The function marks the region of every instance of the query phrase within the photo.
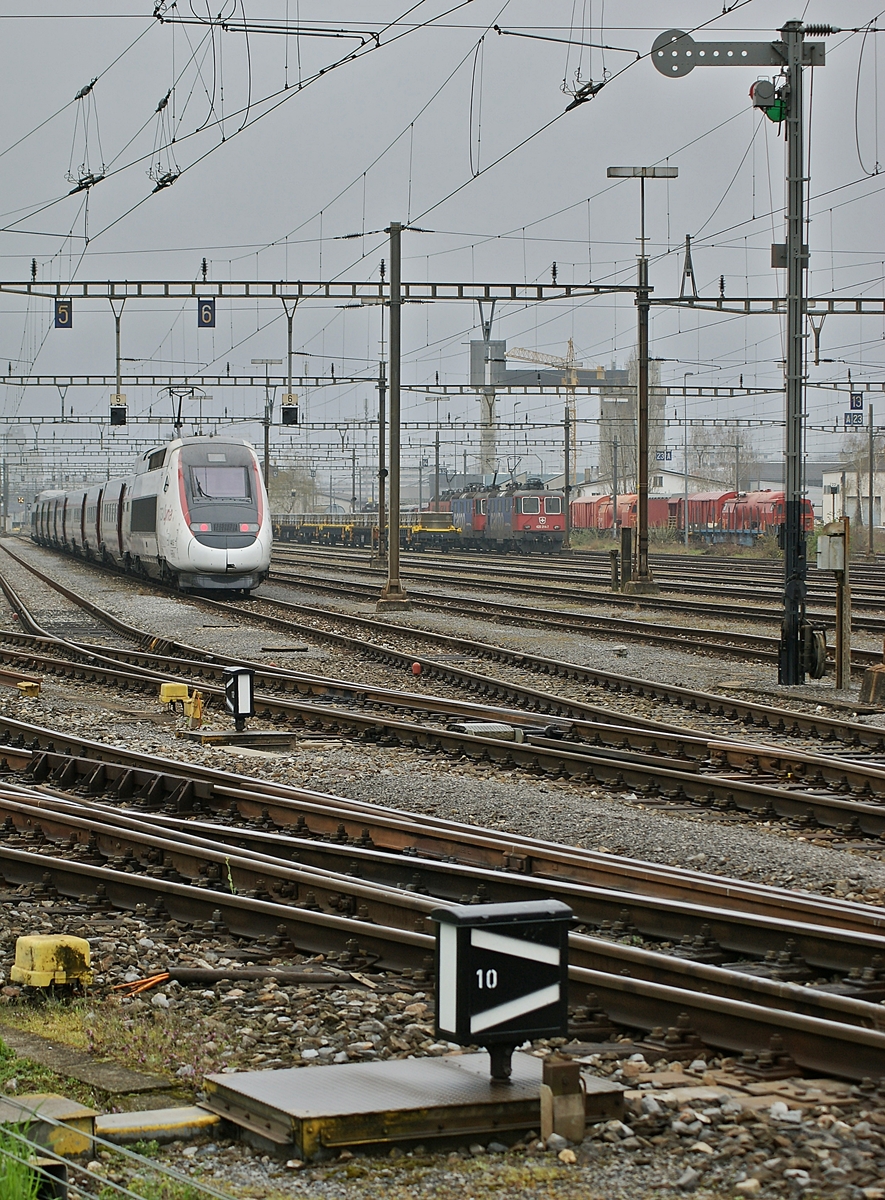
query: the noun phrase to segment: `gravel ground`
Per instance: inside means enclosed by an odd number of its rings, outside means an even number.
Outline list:
[[[173,1146],[161,1154],[196,1177],[222,1183],[243,1200],[296,1196],[366,1200],[377,1197],[462,1200],[475,1196],[614,1200],[690,1194],[710,1200],[759,1195],[885,1200],[882,1140],[885,1124],[882,1097],[806,1097],[797,1120],[778,1109],[730,1098],[716,1072],[729,1063],[711,1059],[684,1082],[719,1087],[712,1099],[675,1094],[660,1063],[657,1078],[640,1079],[645,1067],[616,1057],[591,1063],[589,1068],[655,1093],[661,1112],[635,1094],[623,1125],[594,1127],[580,1146],[543,1148],[531,1141],[509,1151],[487,1143],[400,1156],[345,1157],[323,1166],[286,1165],[225,1141]],[[330,739],[283,754],[197,746],[174,738],[175,725],[159,724],[156,699],[111,697],[97,688],[49,680],[37,700],[0,695],[2,712],[130,748],[377,803],[667,864],[880,903],[885,895],[885,868],[876,849],[819,846],[786,829],[644,809],[630,796],[579,783],[542,782],[497,767]],[[432,996],[413,980],[399,979],[373,989],[343,984],[338,990],[272,986],[265,981],[187,990],[171,985],[135,1000],[108,999],[110,986],[174,963],[223,967],[232,962],[300,962],[282,948],[250,947],[226,937],[132,916],[65,915],[6,894],[0,904],[0,945],[6,970],[19,932],[69,931],[91,937],[99,973],[94,995],[68,1015],[70,1039],[164,1074],[185,1096],[207,1070],[301,1066],[452,1051],[432,1038]],[[217,650],[268,660],[277,655],[265,647],[302,644],[296,638],[226,621],[132,583],[106,581],[80,564],[24,546],[25,553],[134,624]],[[615,655],[611,641],[531,631],[531,647],[540,653],[702,688],[726,679],[770,687],[770,669],[631,645],[626,657]],[[298,668],[406,687],[403,675],[309,641],[310,650],[293,661]],[[0,991],[0,1018],[55,1036],[54,1017],[8,985]],[[458,622],[460,633],[523,647],[526,634],[490,622]],[[417,612],[397,615],[397,622],[450,631],[451,619]],[[599,693],[603,702],[647,713],[646,702]],[[533,685],[560,691],[572,683],[532,678]],[[52,612],[42,584],[28,584]],[[25,573],[17,569],[15,584],[25,591]]]
[[[875,1189],[885,1177],[885,1095],[832,1081],[798,1080],[759,1084],[740,1071],[733,1058],[649,1063],[629,1041],[583,1057],[587,1073],[608,1078],[626,1088],[624,1118],[593,1123],[577,1146],[555,1137],[541,1144],[536,1131],[511,1146],[485,1139],[441,1147],[344,1154],[318,1165],[257,1153],[244,1144],[214,1137],[152,1151],[149,1156],[246,1200],[297,1197],[336,1200],[373,1200],[382,1192],[396,1200],[451,1200],[487,1196],[533,1200],[626,1200],[694,1194],[706,1200],[755,1196],[831,1197],[835,1200],[884,1200]],[[274,967],[305,962],[282,947],[250,947],[222,932],[191,931],[173,921],[107,913],[61,913],[6,893],[0,912],[0,951],[7,962],[20,932],[66,932],[90,938],[98,977],[89,996],[70,1005],[35,1005],[25,992],[12,985],[0,988],[0,1019],[166,1076],[182,1102],[200,1091],[204,1074],[292,1067],[335,1069],[337,1064],[460,1052],[433,1037],[433,997],[412,980],[390,978],[374,986],[281,986],[270,980],[186,988],[168,982],[141,997],[127,998],[109,993],[112,984],[139,979],[173,964],[216,967],[268,958]],[[113,1181],[126,1182],[129,1172],[104,1151],[89,1166]],[[22,1081],[6,1075],[4,1090],[13,1095],[29,1090],[25,1066]],[[530,1049],[538,1057],[551,1053],[552,1043],[539,1042]]]
[[[601,615],[655,625],[664,623],[693,628],[731,631],[777,637],[780,631],[779,621],[760,619],[745,600],[694,593],[669,592],[664,584],[659,594],[662,599],[706,604],[709,609],[702,613],[690,610],[668,612],[642,606],[641,597],[636,597],[633,605],[613,604],[602,582],[590,582],[579,603],[560,597],[551,597],[546,605],[552,610],[578,615]],[[471,576],[471,564],[462,560],[454,563],[429,562],[405,563],[403,576],[409,588],[410,570],[435,569],[446,574],[438,583],[421,578],[415,580],[414,588],[422,592],[452,594],[459,592],[458,575]],[[306,571],[319,577],[362,584],[377,582],[378,573],[354,568],[345,561],[330,561],[305,564]],[[877,635],[855,630],[854,643],[858,648],[880,650],[881,640]],[[719,602],[733,606],[746,606],[745,617],[716,613]],[[506,603],[519,603],[518,594],[508,591],[492,591],[489,598]],[[287,573],[297,570],[298,558],[280,561],[276,566]],[[727,581],[729,573],[729,559],[719,560],[718,570]],[[461,588],[465,600],[477,600],[477,589]],[[777,602],[765,598],[764,605],[769,609],[777,607]],[[809,605],[813,609],[819,607],[813,598]],[[534,581],[529,576],[527,585],[530,589]],[[864,609],[864,613],[873,615],[871,610]],[[577,579],[573,582],[580,587],[581,581]]]

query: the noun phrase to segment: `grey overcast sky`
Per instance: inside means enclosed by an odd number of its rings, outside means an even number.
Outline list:
[[[352,0],[180,0],[156,20],[151,1],[1,0],[0,278],[46,280],[195,279],[206,256],[210,279],[371,279],[388,253],[382,229],[393,218],[429,231],[404,233],[404,278],[446,281],[549,281],[554,260],[560,281],[633,282],[639,218],[638,185],[605,178],[608,164],[678,165],[680,178],[647,185],[652,284],[659,294],[678,294],[685,234],[694,237],[694,266],[701,293],[716,295],[723,275],[727,296],[774,295],[783,280],[769,265],[770,243],[783,240],[785,146],[780,128],[752,109],[747,95],[758,68],[699,69],[677,81],[661,76],[647,56],[655,36],[666,28],[697,30],[697,39],[772,40],[785,19],[837,23],[847,31],[826,39],[827,65],[805,75],[810,124],[810,293],[883,297],[885,284],[881,164],[885,168],[885,77],[882,35],[860,33],[885,10],[863,0],[745,0],[723,6],[722,0]],[[279,304],[219,301],[217,328],[197,331],[195,304],[168,301],[127,304],[122,322],[125,369],[156,373],[249,373],[251,358],[284,357],[286,326]],[[776,316],[743,318],[662,310],[653,314],[652,347],[666,382],[779,385],[783,330]],[[53,330],[49,301],[3,296],[0,360],[16,373],[114,372],[113,321],[106,301],[80,302],[71,332]],[[564,355],[569,337],[584,364],[624,365],[636,340],[632,301],[628,297],[563,304],[499,305],[494,333],[514,345]],[[307,374],[373,375],[379,352],[379,311],[315,302],[298,308],[294,340]],[[462,302],[404,309],[404,381],[466,383],[469,338],[479,336],[477,307]],[[835,361],[810,368],[810,380],[882,380],[885,319],[831,316],[822,328],[821,356]],[[372,383],[314,389],[302,398],[308,420],[345,423],[375,410]],[[3,401],[6,422],[60,412],[57,391],[6,386]],[[689,403],[689,416],[781,417],[781,398]],[[96,419],[90,440],[107,417],[108,391],[71,388],[64,411]],[[458,421],[478,416],[477,401],[466,397],[439,405],[447,452],[453,452]],[[840,421],[846,396],[810,390],[810,424]],[[206,404],[216,414],[259,412],[262,395],[224,393]],[[517,418],[558,419],[562,400],[533,397],[516,404]],[[131,412],[168,415],[168,399],[129,389]],[[568,87],[608,80],[596,98],[565,114]],[[407,392],[405,419],[435,419],[438,405]],[[311,434],[276,432],[279,447],[310,456]],[[595,461],[594,427],[581,429],[581,461]],[[321,466],[336,435],[316,434],[312,454]],[[838,451],[838,438],[811,435],[815,451]],[[765,453],[778,453],[780,429],[758,438]],[[134,425],[113,436],[120,447],[146,433]],[[500,419],[512,420],[514,400],[500,399]],[[596,401],[581,399],[580,416],[596,416]],[[205,23],[220,8],[230,30]],[[78,426],[58,427],[56,437],[78,437]],[[89,174],[103,180],[68,195]],[[606,44],[605,51],[547,39]]]

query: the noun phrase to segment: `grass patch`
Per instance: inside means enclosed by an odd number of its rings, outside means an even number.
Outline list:
[[[89,1107],[101,1108],[96,1091],[87,1085],[60,1075],[48,1068],[25,1057],[19,1057],[0,1039],[0,1092],[14,1096],[35,1093],[49,1093],[62,1094]],[[10,1009],[3,1009],[4,1017]]]
[[[206,1200],[206,1193],[200,1190],[198,1186],[167,1179],[150,1180],[135,1176],[124,1185],[132,1192],[144,1200]],[[112,1187],[103,1187],[99,1193],[98,1200],[120,1200],[120,1191]]]
[[[187,1008],[155,1009],[144,1001],[128,1004],[115,997],[100,999],[87,997],[68,1003],[51,1000],[37,1007],[12,1005],[3,1010],[3,1018],[10,1026],[51,1039],[130,1068],[174,1080],[175,1086],[190,1087],[197,1086],[205,1074],[216,1072],[224,1065],[240,1065],[248,1059],[248,1052],[241,1049],[231,1029],[231,1014],[219,1014],[217,1021],[212,1015],[196,1014]],[[0,1087],[3,1066],[0,1061]]]
[[[40,1178],[37,1172],[29,1166],[26,1160],[31,1157],[28,1148],[7,1130],[0,1127],[0,1195],[5,1200],[36,1200],[40,1184]],[[26,1132],[22,1127],[21,1132]]]

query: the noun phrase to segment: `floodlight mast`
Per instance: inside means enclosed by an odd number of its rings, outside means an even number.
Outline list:
[[[699,43],[683,30],[667,30],[654,41],[651,57],[656,69],[670,77],[682,77],[698,66],[772,66],[784,72],[785,82],[778,95],[787,129],[787,237],[785,251],[787,275],[786,300],[787,318],[785,380],[786,433],[785,438],[784,605],[778,663],[778,680],[784,685],[804,684],[806,669],[810,668],[811,631],[806,619],[807,571],[805,532],[803,526],[803,448],[805,411],[804,344],[805,288],[809,253],[803,239],[805,175],[803,131],[803,68],[810,65],[825,66],[824,43],[805,41],[806,35],[821,36],[841,32],[835,25],[807,25],[795,20],[787,22],[780,32],[783,40],[766,43],[719,42]]]

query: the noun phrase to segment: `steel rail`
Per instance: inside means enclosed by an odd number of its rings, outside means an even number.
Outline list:
[[[580,778],[652,799],[661,796],[726,810],[739,808],[759,819],[777,818],[856,831],[866,836],[885,837],[885,805],[779,788],[735,777],[697,772],[675,760],[622,750],[614,754],[596,753],[594,747],[535,736],[519,742],[451,730],[440,725],[420,724],[388,716],[255,693],[256,716],[284,717],[314,728],[345,730],[366,739],[392,738],[408,747],[468,755],[478,760],[543,771],[555,777]],[[143,690],[163,681],[164,675],[131,667],[110,667],[42,656],[24,655],[23,660],[83,682],[99,681]],[[837,767],[843,787],[850,791],[849,774],[854,774],[869,791],[869,779],[883,780],[882,772],[850,764]],[[224,687],[190,679],[189,684],[223,700]],[[741,756],[748,761],[759,757],[747,746]],[[738,746],[728,757],[740,756]]]
[[[571,999],[580,1001],[588,984],[616,1019],[631,1026],[650,1030],[662,1024],[678,1025],[686,1011],[708,1045],[739,1049],[767,1049],[774,1035],[781,1037],[785,1050],[802,1066],[854,1079],[885,1073],[885,1034],[858,1021],[875,1026],[882,1016],[879,1007],[784,984],[774,984],[710,966],[698,971],[680,971],[686,964],[650,952],[621,954],[619,947],[571,933],[569,977]],[[434,939],[426,932],[385,926],[261,899],[223,893],[173,881],[137,875],[80,862],[57,859],[0,845],[0,872],[9,883],[37,884],[40,889],[82,898],[84,885],[96,888],[87,902],[99,909],[105,903],[130,911],[138,903],[161,904],[173,918],[190,924],[215,918],[218,911],[230,931],[253,939],[258,929],[284,930],[294,946],[311,951],[340,945],[346,959],[355,953],[376,956],[384,965],[403,966],[426,960]],[[425,924],[424,911],[435,902],[403,892],[402,907]],[[636,977],[631,968],[656,974],[659,969],[667,982]],[[626,962],[629,975],[614,974],[613,967]],[[715,986],[726,994],[710,994]],[[700,979],[702,990],[692,990]]]
[[[2,835],[8,842],[14,828],[32,835],[38,829],[54,842],[82,843],[113,862],[128,853],[130,871],[146,865],[137,856],[181,875],[186,882],[196,880],[236,894],[255,894],[261,888],[275,898],[284,895],[291,902],[313,906],[351,914],[359,909],[360,919],[389,924],[391,892],[458,903],[467,888],[479,889],[493,903],[554,897],[570,903],[579,922],[599,928],[615,925],[653,940],[676,940],[702,934],[707,950],[712,942],[733,955],[755,957],[787,950],[788,968],[798,958],[820,970],[843,972],[870,968],[875,955],[885,954],[885,931],[819,925],[781,915],[775,918],[657,897],[632,896],[626,907],[624,893],[567,879],[554,880],[506,874],[474,866],[392,854],[368,846],[347,846],[232,826],[186,821],[161,813],[137,814],[57,791],[5,785],[0,785],[0,814],[8,819]],[[412,877],[408,883],[397,882],[406,870]],[[689,952],[678,962],[692,960]]]
[[[694,992],[687,1000],[685,991],[659,983],[622,977],[600,971],[574,967],[569,978],[583,983],[595,993],[603,1009],[617,1022],[649,1028],[647,1013],[654,1010],[659,1016],[658,1025],[677,1027],[683,1013],[705,1043],[740,1053],[746,1045],[761,1050],[768,1048],[769,1024],[760,1018],[759,1008],[733,1000]],[[877,1030],[855,1031],[852,1027],[796,1013],[784,1013],[778,1032],[786,1051],[809,1072],[859,1079],[878,1075],[885,1042],[885,1034]]]
[[[232,894],[151,876],[133,874],[72,859],[58,859],[0,844],[0,874],[11,885],[36,884],[46,890],[46,875],[53,888],[62,895],[85,900],[86,905],[99,909],[103,902],[123,911],[132,911],[139,902],[151,908],[159,901],[171,919],[190,924],[206,924],[217,910],[231,933],[254,941],[259,935],[276,936],[282,924],[292,944],[312,953],[353,953],[348,944],[357,941],[362,952],[383,961],[390,967],[415,966],[415,949],[422,951],[422,957],[432,953],[434,939],[428,934],[377,925],[352,917],[298,908],[283,903]]]
[[[665,633],[649,623],[591,613],[533,609],[526,606],[485,600],[470,601],[455,594],[425,592],[410,587],[408,596],[415,607],[437,609],[475,619],[492,618],[517,618],[521,626],[550,628],[579,633],[595,632],[616,635],[634,635],[653,644],[672,645],[704,650],[716,650],[756,659],[768,657],[773,639],[764,635],[746,634],[715,630],[706,630],[670,625]],[[311,575],[310,579],[274,569],[269,576],[269,581],[292,585],[305,590],[315,590],[370,600],[377,599],[379,586],[339,581],[323,576]]]
[[[885,730],[855,721],[851,722],[684,688],[530,654],[454,636],[285,601],[262,598],[253,602],[278,611],[294,612],[313,619],[348,624],[375,634],[426,640],[468,656],[497,660],[518,668],[548,675],[559,675],[610,690],[676,704],[691,711],[756,725],[797,736],[821,736],[885,752]],[[290,621],[237,604],[189,595],[188,602],[241,619],[246,615],[256,622],[303,637],[310,636],[337,644],[359,653],[409,668],[417,660],[424,674],[461,686],[471,686],[472,674],[446,664],[336,632],[297,625]],[[524,696],[537,711],[568,715],[571,702],[559,697],[551,708],[550,694],[481,675],[478,689],[483,695]],[[600,708],[594,715],[603,714],[650,728],[659,723]],[[3,545],[3,549],[20,564],[66,594],[76,595],[16,556]],[[163,646],[165,638],[154,638],[156,646]]]
[[[26,770],[57,787],[76,788],[88,796],[103,790],[134,804],[200,814],[210,808],[243,820],[294,830],[297,836],[329,840],[343,849],[369,844],[395,854],[430,859],[613,888],[626,895],[634,893],[691,902],[705,896],[711,905],[778,918],[787,912],[792,920],[802,915],[809,923],[872,931],[885,928],[885,910],[702,873],[676,867],[668,867],[488,829],[331,795],[132,751],[0,716],[0,731],[7,741],[0,749],[9,770]]]
[[[97,804],[84,805],[81,799],[0,787],[0,812],[32,835],[37,828],[56,841],[66,838],[69,850],[88,839],[88,850],[117,862],[124,850],[133,855],[125,870],[137,874],[139,865],[155,871],[158,851],[164,872],[175,871],[187,882],[201,882],[208,866],[215,865],[215,891],[281,901],[316,912],[326,907],[350,916],[359,904],[358,919],[399,929],[422,929],[421,921],[440,901],[455,900],[465,881],[475,885],[478,878],[505,893],[494,900],[534,898],[540,890],[571,902],[580,921],[590,920],[586,910],[594,911],[604,890],[571,884],[516,880],[451,864],[414,861],[408,865],[432,872],[438,889],[426,895],[383,881],[365,881],[352,871],[347,874],[292,861],[291,854],[306,849],[299,840],[276,838],[291,856],[284,858],[194,835],[192,825],[153,814],[149,822]],[[691,988],[699,977],[718,992],[742,999],[762,994],[777,1008],[783,1000],[788,1007],[872,1027],[885,1023],[885,1011],[864,1001],[746,975],[740,970],[726,970],[651,951],[578,935],[572,937],[573,962],[584,967],[616,961],[622,971],[625,962],[639,970],[641,977]],[[771,947],[765,944],[789,935],[816,965],[837,971],[865,965],[873,954],[885,949],[885,937],[745,916],[737,920],[734,915],[677,903],[667,913],[663,904],[646,900],[644,906],[684,927],[684,915],[705,917],[715,929],[731,927],[729,950],[744,951],[749,940],[754,954]],[[228,839],[242,836],[246,831],[215,826],[213,834],[225,832]],[[135,853],[148,856],[148,864],[135,861]],[[301,897],[305,888],[311,889],[306,903]],[[363,849],[364,859],[374,853]]]
[[[674,770],[688,773],[692,762],[684,753],[686,741],[671,746],[671,758],[662,757],[658,743],[651,755],[625,749],[623,735],[597,723],[585,729],[574,723],[573,732],[588,733],[597,744],[592,748],[575,742],[558,742],[529,733],[528,745],[536,751],[552,751],[542,761],[546,769],[575,774],[575,753],[585,756],[597,782],[614,782],[616,786],[633,786],[651,794],[659,793],[661,780],[672,783]],[[763,769],[788,778],[802,777],[803,782],[873,796],[885,793],[885,772],[874,767],[841,759],[717,741],[707,745],[723,763],[756,773]],[[795,792],[768,794],[768,803],[760,800],[760,792],[743,789],[739,781],[728,779],[726,791],[708,786],[686,775],[684,787],[670,788],[670,794],[702,804],[738,807],[757,816],[773,815],[873,834],[881,831],[870,809],[809,794],[812,803],[797,807]],[[378,723],[334,710],[263,698],[272,716],[297,714],[299,719],[329,723],[349,723],[364,735]],[[430,706],[437,715],[455,707],[442,702],[423,703],[409,694],[390,695],[362,687],[355,689],[360,699],[420,712]],[[481,747],[471,738],[463,743],[473,755],[504,757],[505,761],[524,765],[540,760],[527,750],[503,749],[497,739],[483,739]],[[646,769],[638,778],[599,769],[601,752],[597,743],[613,736],[618,746],[616,755],[609,757],[609,768],[614,764]],[[315,677],[296,677],[299,689],[354,695],[354,689],[337,681],[317,681]],[[55,669],[83,676],[83,669],[59,660],[22,656],[29,666],[41,661]],[[416,727],[385,721],[384,730],[414,745]],[[91,661],[88,673],[120,682],[120,673],[114,668],[101,668]],[[435,748],[441,744],[442,734],[434,728],[419,735],[417,741]],[[111,617],[111,622],[135,640],[152,640],[150,636]],[[64,593],[98,614],[105,613],[68,588]],[[162,669],[146,675],[154,683],[171,664],[162,658],[155,664]],[[197,654],[198,649],[177,643],[165,643],[179,651]],[[277,671],[269,679],[292,681],[292,676]],[[202,664],[200,674],[220,670],[215,666]],[[721,784],[715,775],[703,775],[699,780]],[[655,769],[657,776],[649,783],[647,769]],[[672,757],[674,748],[685,761]]]
[[[161,646],[182,656],[179,660],[153,653],[78,643],[65,643],[94,656],[123,661],[157,672],[187,669],[218,679],[224,664],[234,663],[252,668],[259,685],[274,690],[296,690],[314,695],[332,695],[351,700],[391,707],[397,711],[504,720],[524,726],[534,719],[522,711],[423,696],[280,669],[246,659],[209,655],[209,662],[201,657],[205,651],[185,643],[159,638],[125,622],[35,568],[29,567],[40,578],[132,641],[142,645]],[[803,782],[838,786],[844,791],[873,795],[885,794],[885,776],[881,770],[846,759],[744,743],[733,746],[730,739],[693,737],[677,726],[646,722],[637,727],[636,718],[618,716],[629,725],[613,725],[610,710],[584,705],[583,719],[576,717],[559,730],[564,737],[574,732],[593,744],[598,754],[600,745],[612,745],[627,756],[626,740],[643,742],[642,749],[659,756],[664,752],[673,761],[659,765],[681,766],[676,760],[704,760],[711,751],[724,763],[758,774],[761,770],[788,778],[802,777]],[[15,602],[24,619],[38,627],[17,596]],[[25,641],[28,635],[13,633],[4,635]],[[486,677],[472,676],[481,686],[488,682]],[[0,585],[15,595],[0,576]],[[530,740],[537,745],[540,739],[530,734]],[[528,698],[537,704],[538,692]],[[645,731],[653,727],[652,736]]]
[[[779,614],[775,609],[755,609],[749,614],[745,606],[720,602],[715,596],[722,595],[728,599],[776,600],[781,596],[774,581],[769,595],[760,590],[758,582],[752,588],[740,589],[721,582],[721,571],[677,587],[664,571],[658,581],[666,591],[704,592],[706,599],[702,602],[679,596],[632,596],[610,591],[611,568],[608,562],[596,572],[569,566],[557,572],[553,565],[511,566],[501,563],[478,563],[475,556],[440,553],[419,550],[406,557],[410,578],[451,583],[453,566],[474,574],[463,579],[464,586],[489,588],[524,593],[526,580],[538,583],[537,593],[587,603],[588,595],[586,584],[601,584],[599,592],[591,595],[591,601],[621,606],[658,608],[676,612],[695,611],[710,615],[732,616],[776,622]],[[292,564],[303,562],[319,565],[342,565],[349,573],[378,575],[358,549],[323,552],[312,546],[302,548],[290,543],[274,546],[274,557]],[[857,609],[885,610],[885,593],[876,590],[868,594],[857,590]],[[885,617],[865,618],[858,614],[859,627],[880,633],[885,627]],[[831,591],[818,584],[811,596],[822,604],[828,604]],[[833,622],[833,612],[808,609],[816,620]]]
[[[59,642],[76,653],[84,651],[105,661],[125,661],[153,670],[179,669],[181,665],[168,656],[173,651],[198,672],[218,672],[220,663],[248,666],[256,672],[256,678],[273,690],[290,686],[315,694],[334,694],[385,703],[401,710],[444,712],[448,706],[467,715],[484,712],[479,706],[458,707],[457,701],[438,702],[416,694],[373,688],[282,669],[245,659],[211,655],[201,648],[159,637],[129,624],[33,566],[11,555],[25,568],[66,597],[136,644],[165,650],[166,654],[159,656],[146,651],[137,652],[111,647],[70,642],[46,635],[7,581],[0,574],[0,584],[26,624],[50,643]],[[667,754],[685,755],[684,747],[692,747],[693,739],[680,727],[620,713],[593,705],[574,706],[570,701],[574,721],[581,721],[580,732],[599,742],[601,730],[608,728],[614,717],[632,727],[669,734]],[[549,700],[549,693],[505,683],[507,699],[517,695],[536,710]],[[458,678],[484,691],[500,681],[458,670]],[[373,644],[338,636],[350,648],[358,650]],[[524,724],[528,718],[518,710],[510,710],[507,718]],[[498,717],[508,710],[484,705],[485,712]],[[870,792],[877,789],[861,780],[859,786]],[[850,728],[854,734],[869,727],[856,724]],[[404,665],[412,662],[412,655],[399,656]],[[753,705],[767,714],[779,710]],[[658,753],[660,744],[653,741],[649,748]],[[387,655],[390,647],[373,647]],[[490,649],[483,644],[470,643],[485,651]],[[13,633],[6,633],[6,639],[22,637]],[[626,749],[621,736],[619,749]],[[226,605],[228,611],[240,612]]]
[[[47,810],[45,798],[33,806],[0,795],[4,813],[12,812],[30,828],[49,829],[56,837],[72,835],[79,828],[90,834],[90,843],[111,844],[118,852],[161,848],[176,868],[200,859],[203,863],[224,862],[221,892],[226,881],[231,894],[269,899],[319,912],[323,903],[332,910],[351,915],[359,903],[359,919],[403,930],[430,931],[421,921],[439,903],[458,899],[459,876],[480,874],[451,866],[429,864],[443,885],[438,892],[421,894],[388,884],[365,885],[352,875],[292,868],[291,862],[255,853],[253,862],[241,851],[231,852],[209,840],[185,836],[189,849],[178,849],[178,842],[156,836],[156,831],[145,823],[112,821],[108,824],[67,815],[65,807],[76,811],[76,802]],[[571,936],[573,965],[625,973],[692,990],[701,985],[713,993],[877,1029],[885,1022],[885,1010],[865,1000],[748,974],[738,967],[722,968],[578,933]],[[882,950],[884,938],[863,941],[860,937],[842,958],[869,958],[871,950]],[[544,892],[565,899],[571,894],[580,907],[584,890],[553,886]],[[285,896],[294,875],[300,888],[309,887],[308,901],[297,903],[299,892]],[[524,884],[514,890],[512,881],[504,880],[507,896],[517,891],[521,899],[532,892]],[[799,927],[796,935],[812,941],[819,931]],[[731,918],[713,910],[710,915],[718,924]],[[184,882],[202,883],[192,868]],[[773,932],[782,934],[795,932],[788,927]],[[126,873],[139,872],[130,862]],[[829,931],[832,941],[839,937],[836,931]],[[492,884],[502,882],[489,873]],[[244,892],[243,881],[252,886]]]
[[[410,587],[409,595],[419,607],[440,607],[480,618],[488,614],[495,616],[517,616],[526,623],[583,631],[587,627],[645,636],[652,643],[686,645],[696,649],[722,648],[737,656],[767,658],[778,640],[768,635],[669,625],[670,633],[664,634],[653,629],[648,622],[572,610],[526,609],[524,605],[483,599],[475,603],[455,594],[421,591]],[[733,617],[774,623],[775,611],[721,604],[715,601],[688,603],[672,598],[657,596],[648,601],[609,591],[589,595],[585,587],[534,587],[533,595],[552,597],[583,606],[591,603],[661,610],[681,614],[687,611],[701,613],[708,617]],[[307,579],[276,569],[269,576],[270,581],[296,585],[304,589],[376,599],[379,585],[339,580],[313,574]],[[458,577],[454,582],[451,571],[435,573],[410,569],[409,578],[454,585],[468,591],[488,593],[489,589],[525,595],[526,582]],[[853,628],[878,634],[885,633],[885,618],[857,615],[853,622]],[[857,666],[881,662],[881,653],[855,647],[852,652]],[[834,613],[808,609],[809,618],[828,626],[834,626]],[[377,575],[374,570],[367,568],[349,569],[349,573]]]
[[[602,670],[594,667],[548,658],[473,640],[351,614],[262,597],[252,602],[277,611],[287,611],[317,620],[334,622],[414,641],[419,638],[463,655],[493,660],[536,673],[563,677],[598,686],[615,693],[635,695],[678,705],[691,712],[749,723],[796,736],[820,736],[840,740],[848,744],[885,750],[885,728],[753,702]],[[460,672],[456,666],[327,630],[298,626],[272,615],[252,612],[254,616],[274,628],[330,640],[376,658],[408,667],[417,660],[423,673],[454,684],[470,673]],[[487,695],[502,695],[510,688],[515,696],[519,685],[484,677],[483,690]],[[195,602],[219,611],[243,614],[243,609],[201,596]],[[568,702],[559,697],[558,702],[564,710]]]
[[[757,661],[776,661],[779,639],[766,635],[669,625],[666,632],[648,622],[589,613],[528,609],[523,605],[483,600],[471,602],[455,594],[423,592],[410,587],[409,596],[413,606],[454,613],[473,619],[515,620],[523,627],[549,628],[581,634],[592,632],[614,637],[624,637],[654,645],[663,645]],[[299,588],[374,599],[378,597],[380,585],[350,584],[313,575],[308,579],[274,570],[269,577],[270,581],[294,585]],[[882,660],[881,652],[853,647],[851,653],[852,664],[858,668],[879,664]],[[828,646],[828,656],[834,659],[835,649]]]

